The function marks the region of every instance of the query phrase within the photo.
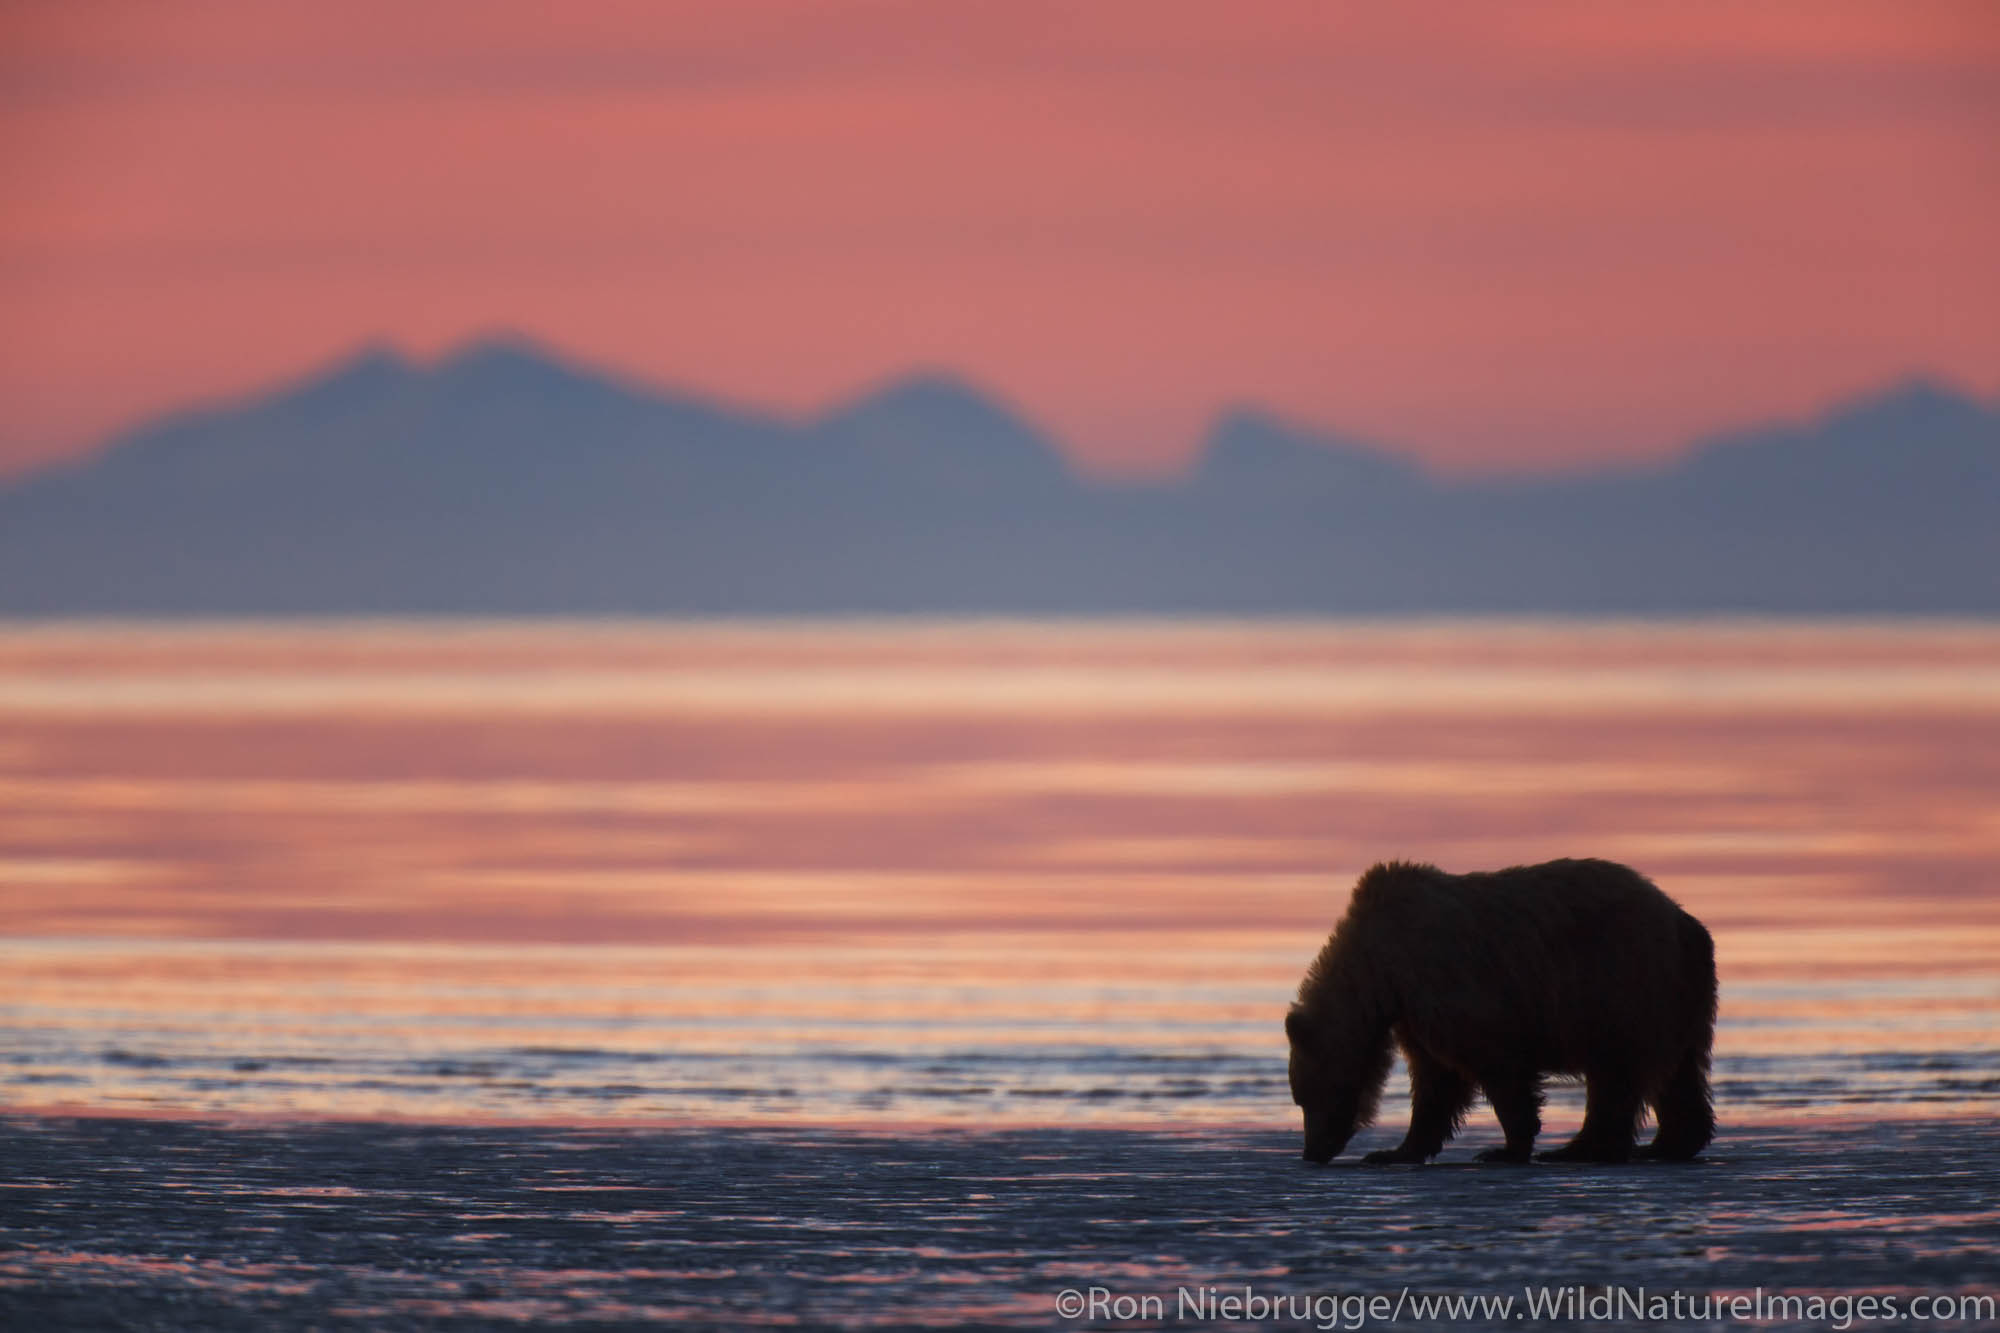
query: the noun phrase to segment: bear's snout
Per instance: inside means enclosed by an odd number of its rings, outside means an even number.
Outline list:
[[[1304,1143],[1302,1159],[1322,1166],[1337,1155],[1345,1145],[1348,1135],[1340,1131],[1336,1117],[1328,1112],[1304,1109]]]

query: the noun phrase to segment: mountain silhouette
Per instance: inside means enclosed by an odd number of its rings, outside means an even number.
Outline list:
[[[1777,423],[1696,442],[1679,461],[1657,469],[1449,483],[1384,450],[1244,405],[1218,416],[1192,469],[1178,481],[1122,485],[1076,476],[1051,436],[1005,404],[945,371],[911,374],[804,423],[619,379],[514,338],[491,338],[424,365],[374,346],[303,379],[242,400],[180,412],[116,438],[96,455],[0,488],[0,612],[18,615],[215,614],[1480,613],[2000,613],[2000,412],[1944,385],[1916,379],[1800,423]]]
[[[1071,482],[1061,455],[1045,435],[1011,411],[963,382],[941,372],[926,372],[903,378],[823,417],[814,428],[841,466],[872,477],[894,478],[899,490],[918,488],[956,495],[992,496],[995,491],[1053,495]]]
[[[1206,495],[1264,505],[1348,505],[1388,501],[1428,485],[1421,470],[1380,448],[1289,423],[1262,409],[1240,406],[1223,413],[1211,427],[1191,480],[1192,487]]]

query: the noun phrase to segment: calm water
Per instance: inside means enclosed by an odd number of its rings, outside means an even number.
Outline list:
[[[1717,1084],[1724,1125],[1780,1125],[1804,1118],[1991,1115],[2000,1090],[2000,626],[1417,626],[415,626],[27,627],[0,630],[0,1105],[45,1108],[646,1124],[1290,1127],[1279,1020],[1291,990],[1366,865],[1393,856],[1468,870],[1572,854],[1637,865],[1713,928],[1724,983]],[[1559,1092],[1550,1133],[1578,1116]],[[1399,1073],[1383,1121],[1403,1115]],[[1494,1136],[1482,1111],[1465,1140]]]

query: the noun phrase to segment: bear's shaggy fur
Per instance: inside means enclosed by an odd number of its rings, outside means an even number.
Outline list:
[[[1484,1093],[1505,1131],[1505,1146],[1481,1155],[1483,1160],[1526,1161],[1540,1128],[1541,1077],[1549,1073],[1587,1080],[1587,1113],[1578,1135],[1544,1160],[1621,1161],[1631,1156],[1643,1106],[1652,1108],[1659,1130],[1640,1155],[1674,1160],[1694,1157],[1714,1136],[1708,1079],[1717,997],[1712,941],[1706,929],[1647,879],[1625,866],[1599,860],[1562,860],[1494,872],[1454,875],[1428,865],[1387,862],[1360,877],[1346,913],[1309,969],[1287,1019],[1292,1093],[1305,1114],[1305,1158],[1323,1163],[1342,1150],[1356,1129],[1371,1122],[1396,1044],[1412,1072],[1412,1119],[1401,1146],[1367,1155],[1368,1163],[1428,1161],[1457,1130],[1478,1091]]]

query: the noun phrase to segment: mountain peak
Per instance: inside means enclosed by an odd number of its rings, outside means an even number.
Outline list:
[[[340,411],[374,399],[400,387],[416,372],[412,362],[390,343],[374,339],[349,354],[291,384],[266,395],[266,403],[313,412]]]
[[[547,365],[557,364],[561,358],[542,344],[525,334],[506,330],[499,330],[476,336],[461,343],[446,353],[436,364],[440,370],[461,366],[482,366],[486,365],[515,366],[524,364]]]
[[[905,417],[1002,420],[1020,425],[1017,414],[961,376],[940,368],[922,368],[894,378],[861,394],[829,415],[829,423],[864,417],[900,416]]]
[[[348,356],[335,362],[335,372],[408,372],[413,364],[393,343],[380,338],[368,340],[360,345]]]
[[[433,373],[437,378],[483,384],[497,382],[556,378],[567,380],[587,377],[552,350],[524,335],[506,332],[499,332],[478,337],[461,344],[434,363]]]
[[[525,335],[499,331],[460,344],[433,365],[429,376],[432,387],[445,397],[509,414],[527,410],[531,403],[536,413],[575,413],[580,417],[608,410],[621,415],[642,404],[683,408],[697,406],[689,401],[671,397],[649,386],[580,362]]]
[[[960,377],[939,369],[924,369],[902,376],[865,394],[826,416],[818,427],[832,438],[889,466],[906,469],[912,477],[973,487],[1006,475],[1018,480],[1054,481],[1066,476],[1066,467],[1051,440],[1014,411]]]
[[[1760,497],[1837,485],[1849,488],[1849,498],[1879,505],[1884,495],[1930,488],[1934,494],[1958,499],[1990,487],[2000,449],[2000,414],[1952,386],[1928,377],[1913,377],[1874,393],[1843,401],[1808,424],[1781,424],[1719,436],[1700,447],[1675,471],[1702,484]]]
[[[1195,474],[1200,484],[1233,491],[1280,492],[1302,496],[1375,490],[1386,485],[1407,486],[1423,480],[1419,469],[1378,448],[1295,423],[1259,406],[1238,403],[1219,414],[1210,428]]]
[[[371,340],[316,371],[308,373],[302,382],[305,386],[343,381],[388,378],[410,374],[415,368],[414,363],[392,344],[382,340]]]
[[[1825,424],[1839,428],[1854,428],[1866,431],[1951,428],[1967,425],[1993,415],[1976,398],[1941,379],[1919,373],[1876,392],[1840,404],[1825,416]]]

